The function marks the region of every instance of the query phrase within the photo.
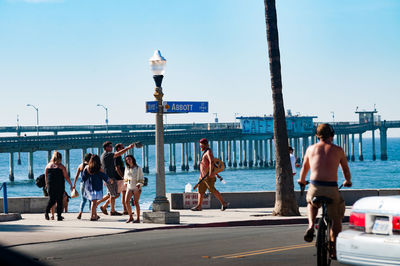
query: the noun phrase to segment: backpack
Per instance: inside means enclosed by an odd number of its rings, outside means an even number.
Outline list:
[[[41,188],[45,187],[45,174],[44,174],[40,175],[40,176],[36,178],[35,182],[38,187]]]

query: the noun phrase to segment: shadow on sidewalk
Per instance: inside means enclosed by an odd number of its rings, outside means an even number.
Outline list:
[[[0,232],[14,232],[25,231],[29,231],[31,232],[43,229],[43,226],[41,225],[24,225],[6,224],[4,225],[0,225]]]

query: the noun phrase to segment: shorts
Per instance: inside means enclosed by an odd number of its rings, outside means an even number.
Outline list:
[[[127,186],[124,184],[124,180],[117,180],[118,186],[118,193],[120,193],[127,190]]]
[[[133,191],[131,192],[136,193],[141,192],[141,188],[140,190],[139,188],[135,186],[135,187],[127,189],[129,190],[127,191]]]
[[[114,179],[113,180],[112,178],[113,182],[111,185],[109,182],[106,182],[107,191],[110,196],[113,197],[117,197],[119,195],[118,188],[118,180]]]
[[[318,208],[322,206],[319,204],[317,205],[312,203],[313,197],[318,196],[324,196],[332,199],[333,201],[332,203],[327,205],[327,209],[328,215],[332,220],[339,219],[343,219],[345,211],[345,204],[344,200],[339,192],[338,188],[335,186],[318,186],[310,184],[309,188],[307,192],[306,201],[314,207]]]
[[[205,179],[199,184],[198,191],[200,194],[204,194],[206,191],[208,189],[210,193],[214,193],[216,191],[215,187],[216,177],[209,177]]]

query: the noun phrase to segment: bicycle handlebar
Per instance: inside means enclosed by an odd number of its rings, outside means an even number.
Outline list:
[[[305,186],[309,184],[311,182],[309,181],[307,179],[305,184],[299,183],[298,183],[300,187],[301,191],[300,189],[300,195],[302,196],[304,194]],[[344,181],[338,188],[339,190],[344,187],[344,183]],[[352,187],[350,186],[345,186],[346,187]]]

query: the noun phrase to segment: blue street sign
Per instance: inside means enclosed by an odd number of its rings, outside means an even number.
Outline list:
[[[183,113],[196,112],[203,113],[208,112],[208,102],[195,102],[171,101],[167,101],[163,103],[164,108],[164,112],[169,113]]]
[[[191,113],[193,112],[204,113],[208,112],[208,102],[197,102],[175,101],[164,101],[163,104],[163,113]],[[158,111],[157,101],[153,101],[149,102],[146,102],[146,112],[154,113]]]

